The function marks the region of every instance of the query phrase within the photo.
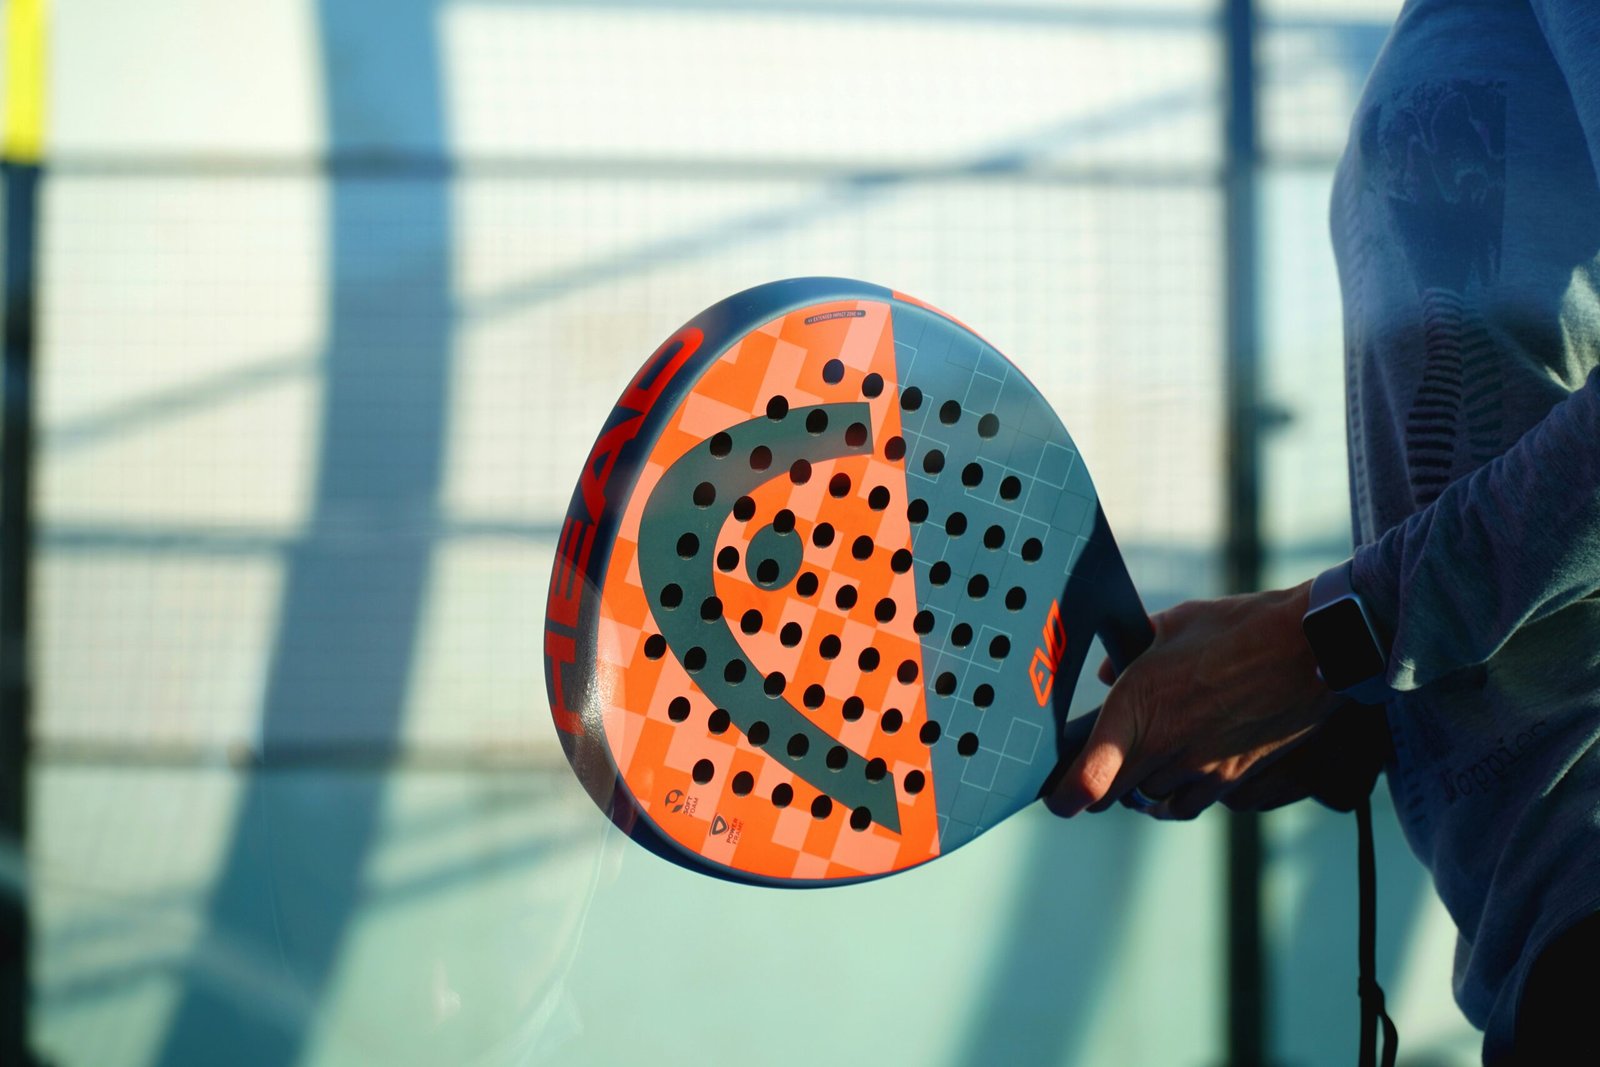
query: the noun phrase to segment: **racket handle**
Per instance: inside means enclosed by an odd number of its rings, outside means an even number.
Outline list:
[[[1097,505],[1094,528],[1084,552],[1090,557],[1079,562],[1078,572],[1093,576],[1092,593],[1084,592],[1096,600],[1098,619],[1095,629],[1115,673],[1119,676],[1135,658],[1149,648],[1154,639],[1154,630],[1102,511]],[[1046,796],[1053,791],[1062,774],[1084,748],[1100,711],[1098,707],[1089,712],[1065,722],[1060,738],[1059,761],[1041,792]]]
[[[1096,631],[1114,670],[1118,675],[1154,641],[1154,630],[1101,509],[1097,504],[1094,528],[1084,553],[1093,557],[1079,563],[1080,569],[1094,577],[1094,596],[1099,601]]]

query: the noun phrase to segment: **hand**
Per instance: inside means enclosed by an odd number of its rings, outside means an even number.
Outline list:
[[[1344,700],[1318,679],[1316,661],[1300,629],[1310,592],[1310,581],[1291,589],[1188,602],[1153,616],[1155,640],[1115,681],[1087,743],[1046,802],[1053,812],[1068,817],[1086,809],[1103,810],[1124,797],[1136,784],[1148,796],[1165,798],[1156,815],[1189,819],[1264,768],[1325,720]],[[1110,683],[1111,666],[1102,663],[1099,677]]]
[[[1221,798],[1223,804],[1233,811],[1268,811],[1302,799],[1314,799],[1330,809],[1347,813],[1369,795],[1381,770],[1392,754],[1392,743],[1384,710],[1349,702],[1338,709],[1299,744],[1282,750],[1283,754]]]

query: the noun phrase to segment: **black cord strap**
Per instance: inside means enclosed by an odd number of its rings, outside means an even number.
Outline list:
[[[1358,830],[1359,929],[1358,934],[1358,992],[1361,1014],[1359,1065],[1363,1067],[1377,1067],[1377,1035],[1380,1022],[1383,1030],[1383,1050],[1382,1067],[1394,1067],[1398,1038],[1396,1027],[1386,1011],[1384,992],[1375,977],[1376,903],[1375,850],[1369,796],[1363,796],[1355,807]]]

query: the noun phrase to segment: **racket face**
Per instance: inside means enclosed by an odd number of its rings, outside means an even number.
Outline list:
[[[1034,800],[1065,754],[1065,713],[1092,635],[1144,623],[1077,448],[1047,403],[1011,363],[964,325],[899,292],[843,279],[798,279],[757,287],[708,309],[662,345],[629,386],[588,458],[562,531],[547,609],[546,666],[553,716],[573,767],[596,802],[633,838],[674,862],[739,881],[789,886],[848,882],[905,870],[959,847]]]

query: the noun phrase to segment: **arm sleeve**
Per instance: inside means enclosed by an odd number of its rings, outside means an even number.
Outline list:
[[[1392,637],[1388,682],[1396,690],[1414,689],[1461,668],[1487,661],[1522,624],[1539,620],[1600,588],[1600,368],[1595,368],[1582,387],[1556,405],[1503,455],[1449,486],[1435,501],[1354,554],[1351,582]]]
[[[1569,87],[1577,116],[1588,143],[1589,157],[1600,175],[1600,4],[1590,0],[1530,0],[1530,5],[1553,55]]]

